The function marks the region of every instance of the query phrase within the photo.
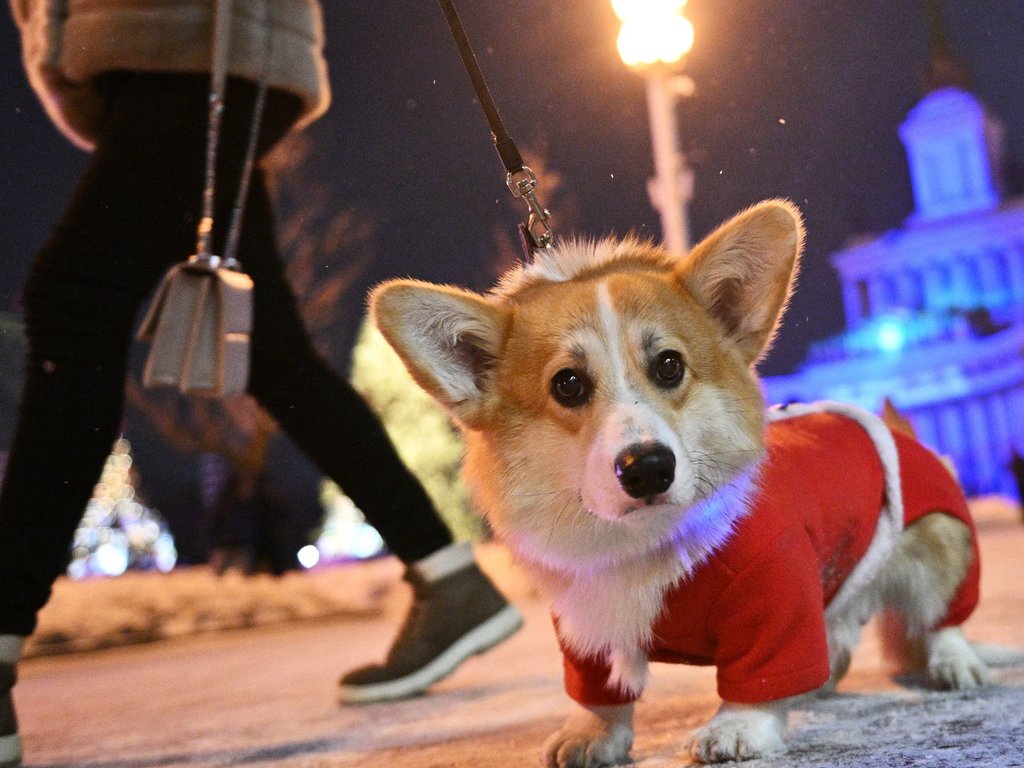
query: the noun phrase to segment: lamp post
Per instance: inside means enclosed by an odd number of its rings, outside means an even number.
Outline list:
[[[693,25],[681,14],[687,0],[612,0],[612,5],[622,24],[617,43],[620,56],[625,64],[645,76],[655,175],[648,182],[648,192],[652,205],[660,214],[664,245],[672,251],[682,253],[689,250],[690,242],[687,208],[693,194],[693,175],[680,148],[675,108],[681,97],[692,95],[694,88],[692,79],[677,72],[678,64],[691,48],[694,40]]]

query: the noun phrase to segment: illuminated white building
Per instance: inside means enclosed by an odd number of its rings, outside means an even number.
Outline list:
[[[952,458],[968,493],[1019,493],[1009,465],[1015,454],[1024,454],[1024,198],[1001,199],[999,185],[1002,129],[970,92],[949,85],[932,91],[911,111],[900,128],[910,167],[916,209],[901,228],[849,246],[830,257],[842,283],[847,332],[814,345],[804,365],[793,375],[767,378],[765,385],[770,402],[828,399],[857,403],[878,413],[886,397],[910,420],[922,441]]]

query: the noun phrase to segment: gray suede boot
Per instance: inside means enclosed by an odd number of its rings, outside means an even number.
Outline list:
[[[414,603],[384,663],[364,666],[345,674],[340,681],[340,703],[372,702],[403,698],[421,694],[431,685],[452,673],[463,661],[496,645],[522,627],[522,618],[477,567],[468,544],[457,543],[407,567],[404,579],[413,587]]]
[[[21,656],[24,641],[23,637],[8,635],[0,635],[0,768],[16,768],[21,765],[21,743],[13,704],[12,691],[16,678],[16,665]]]

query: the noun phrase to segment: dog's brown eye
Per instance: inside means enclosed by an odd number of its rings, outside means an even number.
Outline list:
[[[590,391],[589,379],[583,374],[575,370],[566,368],[558,371],[553,377],[551,383],[551,391],[555,400],[565,407],[576,407],[582,405],[589,399]]]
[[[673,350],[665,350],[658,354],[651,364],[651,373],[655,383],[659,386],[668,388],[677,386],[682,380],[684,372],[684,364],[681,354]]]

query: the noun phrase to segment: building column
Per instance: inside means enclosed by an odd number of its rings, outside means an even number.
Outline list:
[[[962,309],[968,309],[979,306],[983,303],[978,279],[971,265],[971,260],[969,256],[962,254],[957,254],[951,263],[952,273],[952,297],[954,305]]]
[[[1012,495],[1016,494],[1016,487],[1009,467],[1012,455],[1012,444],[1010,434],[1010,423],[1007,409],[1006,392],[993,393],[986,399],[985,406],[988,418],[990,436],[989,440],[994,458],[997,481],[997,491],[1003,494]]]
[[[1008,392],[1004,399],[1008,417],[1006,422],[1009,426],[1010,438],[1013,448],[1019,453],[1024,454],[1024,384],[1016,386]]]
[[[935,261],[930,261],[922,268],[922,276],[924,292],[923,303],[925,308],[931,310],[945,310],[949,308],[949,290],[946,282],[944,265]]]
[[[903,269],[896,273],[893,278],[896,289],[896,304],[912,312],[922,309],[925,305],[922,283],[922,279],[917,270]]]
[[[871,307],[870,316],[876,318],[885,313],[891,309],[892,301],[891,293],[888,283],[888,275],[884,274],[877,274],[867,278],[869,299]]]
[[[1019,242],[1003,250],[1001,255],[1005,265],[1012,301],[1017,304],[1024,304],[1024,242]]]
[[[987,306],[1007,304],[1011,297],[1004,262],[999,252],[992,249],[987,249],[978,255],[977,262],[978,274],[981,286],[983,303]]]
[[[967,433],[967,446],[972,456],[974,487],[974,493],[986,493],[995,490],[997,470],[992,442],[993,438],[989,430],[989,424],[983,398],[975,397],[965,402],[965,410]]]
[[[953,462],[961,483],[967,490],[971,490],[973,485],[973,467],[965,447],[965,437],[966,431],[961,406],[957,403],[948,403],[940,407],[938,415],[940,446],[940,453],[948,455]]]
[[[858,286],[858,280],[843,280],[842,294],[846,324],[847,328],[852,329],[858,326],[863,319],[860,290]]]
[[[927,407],[914,412],[910,417],[917,437],[920,442],[938,453],[941,453],[940,443],[936,425],[936,412],[934,407]]]

